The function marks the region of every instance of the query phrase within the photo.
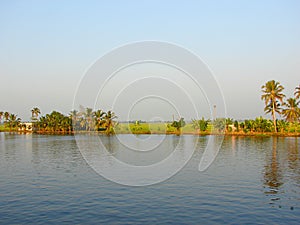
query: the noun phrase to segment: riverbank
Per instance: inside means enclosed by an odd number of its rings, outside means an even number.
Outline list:
[[[160,132],[117,132],[119,133],[109,134],[112,135],[116,135],[120,134],[129,135],[179,135],[186,135],[205,136],[212,135],[219,136],[223,136],[256,137],[300,137],[300,133],[281,133],[269,132],[265,133],[259,132],[246,133],[238,132],[227,132],[229,133],[221,132],[183,132],[179,133],[175,132],[164,132],[166,133]],[[58,131],[54,132],[50,131],[40,131],[36,132],[24,131],[3,131],[1,130],[0,132],[4,133],[21,134],[19,135],[25,134],[29,134],[50,135],[76,135],[80,134],[101,135],[108,135],[104,132],[92,131],[76,131],[68,132]]]
[[[179,132],[173,127],[168,124],[170,123],[144,123],[140,124],[126,123],[122,123],[115,126],[110,135],[119,134],[149,135],[153,134],[158,135],[197,135],[201,136],[212,135],[238,136],[243,136],[266,137],[270,136],[287,137],[300,137],[300,132],[269,132],[237,131],[230,131],[219,132],[213,129],[212,125],[208,126],[207,131],[200,131],[195,129],[191,123],[182,128],[180,132]],[[61,130],[57,131],[43,130],[39,130],[34,132],[30,131],[20,131],[17,129],[11,129],[0,124],[0,132],[6,132],[22,134],[31,133],[35,133],[45,135],[63,135],[86,134],[101,134],[106,135],[106,131],[91,131],[77,130],[67,131]]]

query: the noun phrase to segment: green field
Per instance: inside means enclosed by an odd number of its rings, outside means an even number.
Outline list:
[[[126,134],[130,133],[135,134],[174,134],[177,132],[175,128],[170,125],[170,123],[142,123],[138,124],[130,123],[119,123],[118,125],[114,127],[114,130],[116,134]],[[191,134],[195,134],[198,132],[193,128],[191,123],[187,123],[181,130],[182,133]],[[208,128],[208,131],[212,130],[211,129],[211,124]]]

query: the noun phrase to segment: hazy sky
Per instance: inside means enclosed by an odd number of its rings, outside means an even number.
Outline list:
[[[147,40],[155,40],[169,42],[185,47],[199,56],[212,70],[223,92],[227,109],[227,115],[238,119],[251,118],[264,114],[260,88],[267,80],[274,79],[280,81],[285,88],[285,94],[290,97],[300,81],[300,1],[276,0],[242,1],[109,1],[27,1],[1,0],[0,5],[0,72],[1,76],[0,99],[0,111],[9,111],[17,114],[25,120],[29,119],[31,107],[38,106],[44,115],[54,109],[67,114],[72,108],[74,95],[81,79],[90,66],[101,56],[115,48],[133,42]],[[150,111],[142,105],[154,105],[153,99],[148,100],[135,108],[132,113],[141,112],[145,119]],[[156,107],[166,110],[170,107],[159,102]],[[183,111],[184,116],[190,116]]]

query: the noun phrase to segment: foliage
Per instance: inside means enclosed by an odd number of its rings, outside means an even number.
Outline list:
[[[11,113],[8,117],[4,124],[5,124],[6,127],[9,127],[9,131],[13,131],[11,130],[18,128],[19,124],[20,124],[21,120],[18,116],[17,118],[17,115]]]
[[[180,133],[180,129],[186,125],[185,120],[184,122],[184,118],[180,118],[180,120],[176,121],[172,121],[174,122],[170,125],[175,128],[176,128],[177,132]]]
[[[226,119],[224,118],[216,118],[213,122],[213,124],[214,128],[218,130],[220,132],[224,131],[226,126]]]
[[[265,104],[265,109],[263,110],[267,113],[271,113],[273,120],[274,127],[274,131],[277,132],[276,123],[276,112],[280,114],[281,112],[280,103],[282,103],[285,96],[282,92],[284,89],[284,87],[278,82],[274,80],[271,80],[261,87],[262,89],[263,95],[262,93],[261,99],[264,100]]]
[[[300,97],[300,85],[297,85],[299,86],[295,88],[295,90],[294,94],[296,99],[299,99]]]
[[[208,127],[208,122],[209,124],[210,120],[203,119],[205,118],[203,116],[202,119],[198,120],[192,119],[192,125],[194,129],[198,129],[203,132],[204,131],[206,131]]]
[[[38,107],[34,107],[31,111],[32,115],[32,121],[37,121],[38,120],[38,116],[41,112],[39,108]]]
[[[63,132],[63,133],[72,131],[72,121],[70,117],[66,116],[61,113],[56,111],[52,111],[50,114],[46,114],[45,116],[40,117],[39,121],[37,122],[37,126],[40,131],[45,132]]]
[[[297,102],[296,98],[289,98],[286,103],[283,104],[287,107],[284,110],[283,108],[282,114],[287,121],[290,122],[295,122],[299,120],[300,116],[300,110],[298,106],[299,102]]]

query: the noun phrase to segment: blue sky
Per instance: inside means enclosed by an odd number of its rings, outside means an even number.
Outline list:
[[[224,94],[228,117],[244,119],[264,115],[263,103],[260,99],[260,88],[267,80],[274,79],[280,81],[286,89],[284,94],[291,96],[295,88],[300,82],[300,1],[224,1],[36,1],[7,1],[0,1],[0,70],[1,78],[0,101],[0,110],[14,112],[25,120],[29,119],[31,107],[38,106],[44,114],[56,109],[66,114],[71,110],[76,89],[85,72],[100,56],[119,46],[136,41],[151,40],[170,42],[185,47],[198,55],[212,70]]]

